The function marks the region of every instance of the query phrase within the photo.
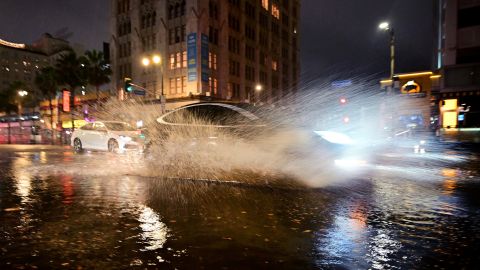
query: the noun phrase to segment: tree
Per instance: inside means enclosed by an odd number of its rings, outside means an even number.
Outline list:
[[[54,144],[53,113],[53,109],[52,100],[55,96],[58,88],[58,81],[57,74],[56,70],[52,67],[44,67],[36,74],[35,83],[40,92],[42,97],[49,99],[50,118],[50,122],[52,130],[51,135],[51,143]]]
[[[17,91],[15,91],[15,89],[9,85],[4,91],[0,92],[0,112],[4,112],[7,114],[9,114],[13,112],[18,112],[18,108],[16,104],[17,95]]]
[[[112,73],[110,67],[106,61],[103,53],[95,50],[85,52],[87,63],[87,78],[89,84],[95,86],[97,102],[99,101],[99,89],[101,85],[106,84],[110,82],[110,76]]]
[[[75,109],[74,111],[75,92],[76,88],[81,86],[85,84],[86,80],[86,67],[85,62],[83,57],[78,57],[74,51],[71,51],[70,53],[62,55],[55,65],[55,69],[58,76],[58,82],[69,87],[71,92],[71,97],[70,102],[71,106],[71,111],[72,131],[75,129],[74,120]]]
[[[19,107],[17,106],[18,98],[18,90],[19,88],[24,86],[23,83],[17,81],[12,83],[4,90],[5,91],[0,92],[0,111],[4,111],[7,115],[13,112],[14,112],[18,113]],[[7,116],[8,132],[8,142],[10,145],[11,141],[11,134],[10,121]]]

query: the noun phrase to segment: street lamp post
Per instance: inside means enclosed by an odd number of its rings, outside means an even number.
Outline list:
[[[165,106],[166,100],[164,94],[164,77],[163,79],[164,71],[163,67],[162,58],[158,55],[154,55],[150,58],[152,59],[145,57],[142,60],[142,64],[146,67],[148,67],[152,61],[154,65],[160,65],[161,77],[161,96],[160,98],[161,102],[161,106],[162,114],[165,113]]]
[[[28,93],[28,92],[24,90],[18,90],[18,94],[20,97],[20,99],[18,103],[18,113],[20,116],[21,118],[22,110],[22,99],[29,94]]]
[[[394,31],[393,27],[390,26],[388,22],[383,22],[379,24],[379,29],[383,30],[384,31],[388,31],[390,38],[390,79],[393,79],[394,74],[395,54],[395,38]]]
[[[261,84],[257,84],[255,87],[255,91],[257,98],[258,96],[258,101],[261,102],[261,93],[263,88]]]

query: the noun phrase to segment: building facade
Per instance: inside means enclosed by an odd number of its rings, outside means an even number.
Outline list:
[[[111,53],[113,75],[112,84],[121,98],[124,94],[124,78],[131,78],[133,83],[146,89],[146,98],[151,99],[159,99],[163,93],[167,99],[183,98],[195,96],[206,96],[215,99],[243,102],[272,101],[296,91],[299,77],[299,0],[112,0],[111,29],[112,34]]]
[[[23,82],[26,86],[26,91],[37,88],[34,83],[36,72],[42,68],[48,66],[53,65],[61,54],[70,49],[69,43],[64,40],[52,37],[51,35],[46,33],[37,41],[32,44],[25,44],[15,43],[3,40],[0,39],[0,81],[1,85],[6,86],[10,85],[12,82],[17,81]]]
[[[437,0],[435,3],[436,37],[435,41],[436,47],[434,62],[435,68],[439,70],[441,75],[441,86],[438,95],[441,126],[453,128],[458,127],[480,127],[480,0]]]

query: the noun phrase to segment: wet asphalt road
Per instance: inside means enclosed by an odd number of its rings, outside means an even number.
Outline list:
[[[126,160],[120,161],[118,156],[95,153],[76,155],[67,147],[31,146],[0,146],[0,269],[227,269],[451,269],[475,269],[480,263],[480,195],[479,160],[477,155],[465,149],[453,148],[423,155],[402,152],[385,154],[367,175],[339,184],[335,183],[321,188],[223,183],[141,176],[133,170],[123,170]]]

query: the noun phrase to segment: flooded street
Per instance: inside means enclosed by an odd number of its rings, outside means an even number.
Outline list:
[[[480,263],[480,199],[479,157],[467,151],[447,150],[422,156],[396,155],[385,155],[368,175],[319,188],[260,184],[151,177],[146,176],[125,165],[129,161],[120,161],[118,156],[99,153],[75,154],[68,148],[41,146],[0,146],[0,268],[40,269],[175,269],[324,269],[392,269],[473,268]]]

